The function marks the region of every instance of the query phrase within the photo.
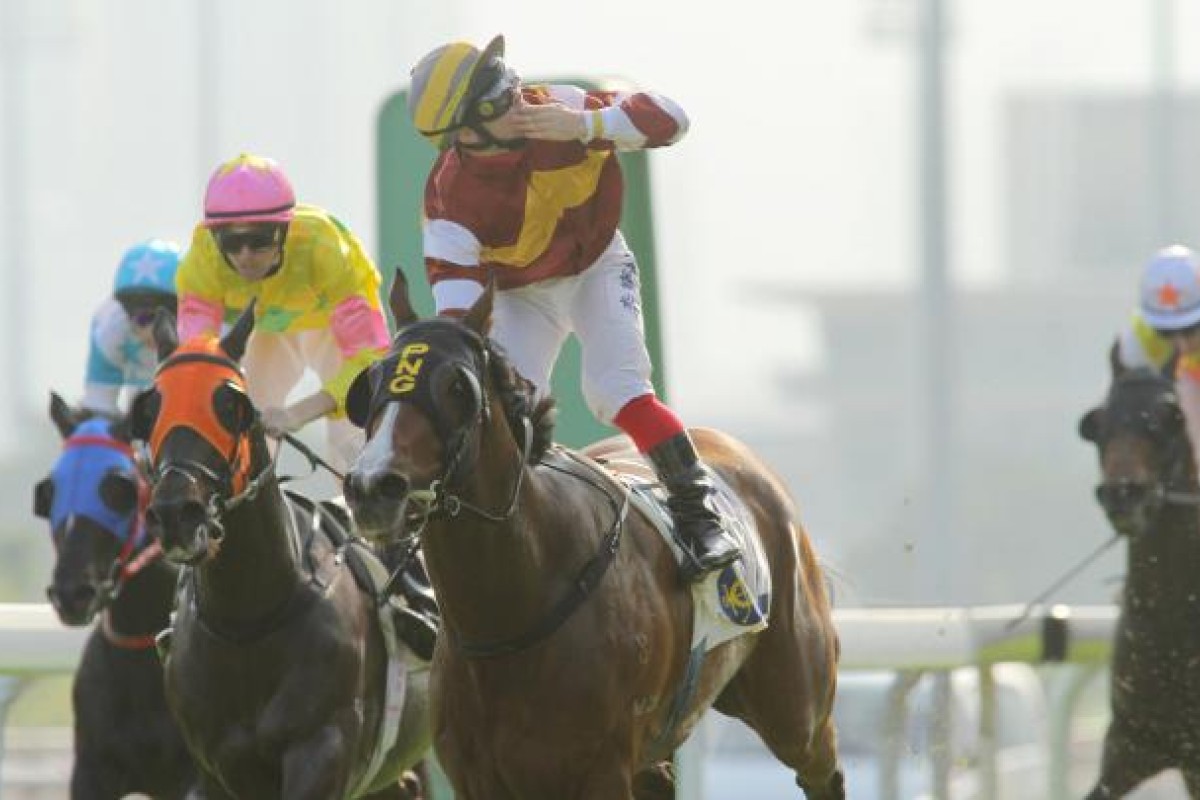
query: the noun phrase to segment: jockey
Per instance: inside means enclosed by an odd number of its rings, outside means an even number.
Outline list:
[[[676,103],[656,93],[592,91],[568,85],[526,86],[504,62],[504,38],[498,35],[481,51],[465,41],[443,45],[424,56],[412,70],[408,108],[416,129],[441,151],[425,186],[424,259],[438,314],[463,315],[492,279],[497,287],[491,337],[505,349],[515,368],[544,392],[549,392],[551,370],[567,335],[574,332],[583,350],[583,392],[594,415],[621,428],[650,460],[669,494],[669,505],[685,552],[684,577],[693,581],[740,558],[739,548],[723,529],[713,501],[713,481],[679,418],[655,396],[650,377],[652,367],[644,339],[637,263],[618,228],[624,187],[616,151],[669,146],[684,136],[689,121]]]
[[[150,384],[158,360],[152,334],[152,324],[157,310],[161,308],[176,313],[175,278],[181,255],[179,244],[159,239],[151,239],[135,245],[125,252],[116,270],[112,294],[94,312],[91,322],[82,408],[88,412],[112,417],[123,413],[120,395],[123,389],[141,390]]]
[[[380,275],[358,239],[345,225],[320,207],[297,203],[291,183],[275,160],[243,154],[219,166],[210,178],[204,201],[204,219],[195,227],[191,246],[176,278],[179,297],[178,331],[181,342],[202,333],[219,334],[223,325],[256,299],[255,326],[243,360],[248,390],[268,433],[277,438],[321,417],[329,416],[327,434],[330,462],[343,469],[362,447],[362,433],[344,419],[344,400],[351,379],[388,349],[388,327],[379,302]],[[287,406],[286,399],[309,367],[322,381],[321,389]]]
[[[1172,245],[1158,251],[1145,266],[1141,278],[1139,307],[1131,323],[1118,338],[1117,355],[1120,365],[1127,368],[1148,367],[1164,372],[1172,371],[1194,453],[1200,461],[1200,261],[1191,249],[1182,245]]]
[[[176,277],[179,296],[178,334],[181,342],[202,333],[219,334],[223,323],[234,318],[255,299],[255,326],[242,361],[248,390],[268,434],[279,437],[323,416],[327,417],[328,458],[341,471],[362,449],[364,433],[345,419],[345,397],[353,377],[388,351],[389,335],[379,299],[380,274],[358,239],[345,225],[320,207],[297,203],[290,181],[274,160],[244,153],[218,167],[209,180],[204,202],[204,219],[195,227],[192,243]],[[418,558],[412,558],[399,584],[408,604],[400,618],[400,635],[418,655],[430,656],[437,627],[435,608],[428,599],[428,581]],[[322,381],[321,389],[286,406],[287,397],[309,367]]]

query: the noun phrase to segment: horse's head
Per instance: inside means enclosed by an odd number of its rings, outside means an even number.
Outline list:
[[[251,306],[221,340],[205,335],[179,345],[171,323],[164,316],[155,321],[155,336],[159,352],[159,364],[153,386],[135,399],[130,416],[133,434],[149,443],[155,483],[146,517],[148,530],[161,541],[165,556],[177,563],[194,564],[215,553],[224,534],[222,514],[253,492],[259,472],[270,467],[257,414],[247,395],[244,376],[239,363],[254,321]]]
[[[64,440],[63,448],[48,476],[35,486],[34,512],[49,522],[56,555],[52,581],[46,592],[64,625],[85,625],[114,598],[121,584],[122,570],[145,536],[142,515],[149,489],[137,466],[126,423],[99,417],[90,418],[69,407],[56,393],[51,395],[50,414]]]
[[[1149,369],[1114,370],[1113,381],[1103,405],[1087,412],[1079,423],[1080,435],[1098,447],[1103,481],[1096,489],[1097,498],[1115,529],[1124,535],[1136,535],[1147,530],[1174,492],[1193,492],[1195,487],[1195,467],[1179,401],[1172,381]]]
[[[534,386],[517,374],[487,337],[494,291],[490,286],[462,319],[440,318],[419,321],[409,306],[402,274],[398,271],[391,295],[393,315],[401,326],[387,355],[357,377],[349,392],[346,405],[349,419],[367,431],[367,444],[346,476],[344,490],[362,534],[377,539],[418,533],[433,514],[456,515],[463,507],[474,508],[454,493],[472,478],[483,450],[508,449],[525,454],[525,461],[536,461],[549,444],[553,423],[553,401],[536,399]],[[519,468],[522,455],[513,455]],[[497,492],[508,491],[508,481]]]

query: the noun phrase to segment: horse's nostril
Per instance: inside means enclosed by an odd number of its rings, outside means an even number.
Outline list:
[[[409,483],[406,477],[396,472],[389,472],[381,477],[378,481],[375,488],[379,495],[387,500],[399,502],[408,494]]]

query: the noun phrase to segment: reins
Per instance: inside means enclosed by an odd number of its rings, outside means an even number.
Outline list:
[[[520,652],[529,648],[550,636],[568,619],[596,588],[614,560],[619,549],[621,536],[630,505],[629,491],[623,491],[619,507],[612,494],[597,482],[577,472],[543,461],[542,465],[591,485],[608,499],[614,511],[614,520],[602,540],[598,551],[580,570],[570,588],[541,620],[523,633],[509,639],[486,642],[466,642],[447,626],[448,637],[458,650],[469,658],[488,658]]]

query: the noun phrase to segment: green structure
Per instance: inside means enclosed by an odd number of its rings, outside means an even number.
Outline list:
[[[424,272],[421,238],[422,197],[426,178],[437,153],[413,128],[406,109],[407,92],[401,91],[388,98],[379,115],[377,140],[379,231],[380,250],[378,263],[387,283],[395,267],[402,267],[412,288],[414,306],[420,314],[431,314],[433,303]],[[647,344],[655,367],[654,382],[659,396],[665,397],[654,236],[647,153],[639,151],[619,155],[626,185],[621,228],[640,265],[643,307]],[[616,432],[596,420],[587,408],[580,389],[580,354],[573,336],[567,341],[553,376],[553,392],[560,406],[555,440],[571,446],[580,446]],[[564,78],[537,82],[568,83],[590,89],[617,89],[622,85],[590,79]]]

